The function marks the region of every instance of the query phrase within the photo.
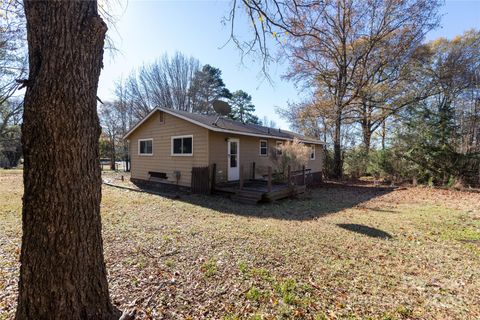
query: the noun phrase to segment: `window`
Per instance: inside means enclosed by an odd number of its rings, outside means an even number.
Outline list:
[[[311,160],[315,160],[315,145],[311,145],[311,149],[310,158]]]
[[[171,138],[172,140],[172,145],[171,154],[175,156],[192,156],[193,154],[193,137],[192,135],[188,135],[186,136],[175,136]]]
[[[260,140],[260,156],[267,156],[268,154],[268,144],[267,140]]]
[[[153,155],[153,139],[149,138],[151,139],[139,139],[138,142],[138,154],[141,155]]]
[[[278,155],[282,155],[282,150],[283,142],[279,141],[277,141],[276,144],[276,154]]]

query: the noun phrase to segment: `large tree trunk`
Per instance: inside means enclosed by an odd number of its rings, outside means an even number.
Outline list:
[[[386,122],[387,120],[386,117],[382,123],[382,127],[381,142],[382,151],[385,151],[386,147]]]
[[[338,113],[335,121],[334,142],[334,165],[333,172],[334,176],[337,180],[342,178],[343,168],[342,160],[341,147],[341,115],[342,114]]]
[[[363,121],[362,122],[362,130],[364,149],[365,153],[368,157],[370,151],[371,141],[372,132],[371,130],[371,126],[369,122],[370,121],[365,120]]]
[[[110,142],[110,169],[114,171],[116,170],[116,158],[115,143],[115,139],[112,135]]]
[[[22,139],[25,160],[24,173],[23,228],[17,319],[111,319],[118,316],[109,299],[101,233],[100,205],[101,195],[101,182],[98,141],[101,130],[96,110],[96,94],[102,62],[104,39],[107,27],[98,14],[96,1],[44,1],[30,0],[24,2],[27,25],[30,73],[25,94]]]
[[[369,154],[371,143],[372,130],[371,115],[371,110],[367,101],[364,100],[361,107],[361,117],[362,117],[360,122],[362,130],[363,141],[365,154],[368,156]]]

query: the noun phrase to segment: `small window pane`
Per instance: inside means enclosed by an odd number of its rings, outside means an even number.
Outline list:
[[[152,152],[152,142],[151,140],[149,141],[145,141],[146,145],[146,152],[147,154],[151,154]]]
[[[192,155],[193,153],[193,138],[191,137],[180,137],[176,138],[173,138],[173,154],[178,155]]]
[[[267,141],[260,141],[260,154],[263,155],[267,155],[268,148],[267,145]]]
[[[237,142],[230,142],[230,154],[237,154]]]
[[[182,152],[182,140],[181,138],[177,138],[173,140],[173,153],[176,154],[181,154]]]
[[[311,160],[315,159],[315,146],[311,146],[311,152],[310,159],[313,159]]]
[[[192,152],[192,138],[188,137],[190,138],[183,138],[183,153],[186,154],[191,154]]]
[[[237,167],[237,156],[233,154],[231,154],[230,157],[230,167],[233,168]]]
[[[139,150],[140,154],[152,154],[153,148],[152,144],[152,140],[146,140],[138,142],[140,143]]]

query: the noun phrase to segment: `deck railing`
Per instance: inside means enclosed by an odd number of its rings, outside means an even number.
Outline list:
[[[250,165],[246,166],[244,164],[240,164],[239,169],[239,175],[238,186],[241,190],[245,186],[247,181],[258,181],[257,176],[259,175],[264,179],[259,179],[267,182],[268,190],[271,191],[274,183],[278,181],[285,183],[291,186],[316,185],[316,180],[321,179],[321,172],[312,173],[312,169],[306,168],[303,165],[301,170],[291,170],[291,166],[287,166],[286,170],[282,172],[274,171],[272,166],[268,166],[263,173],[259,173],[255,162],[251,162]],[[217,167],[214,162],[210,167],[210,192],[214,192],[216,186],[218,182],[216,178],[217,172]],[[224,182],[220,180],[220,184],[224,184]]]

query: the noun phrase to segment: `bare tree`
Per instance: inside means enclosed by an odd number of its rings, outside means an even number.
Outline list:
[[[23,108],[23,101],[17,98],[11,98],[3,102],[0,106],[0,152],[5,161],[5,165],[9,167],[13,167],[17,165],[21,155],[20,127]]]
[[[332,127],[329,121],[330,117],[326,114],[329,110],[329,106],[323,107],[318,104],[319,102],[312,99],[295,103],[288,103],[287,107],[282,108],[278,107],[276,109],[277,114],[284,119],[288,121],[292,129],[305,135],[322,139],[326,142],[332,142]]]
[[[435,27],[438,23],[437,9],[440,1],[418,0],[399,1],[393,0],[375,0],[371,1],[349,0],[339,0],[323,1],[305,0],[292,2],[244,0],[243,3],[251,20],[254,36],[253,40],[243,45],[237,41],[238,45],[247,53],[256,49],[267,59],[270,55],[268,50],[267,39],[272,38],[283,45],[285,55],[289,57],[292,66],[287,78],[307,86],[316,88],[316,98],[330,103],[334,119],[334,172],[337,177],[342,176],[341,145],[341,128],[345,118],[352,116],[351,105],[374,73],[372,71],[389,64],[397,58],[407,53],[413,45],[421,41],[425,33]],[[234,6],[230,15],[233,24],[238,7]],[[232,39],[237,40],[233,34]]]
[[[136,119],[140,119],[150,112],[155,106],[161,106],[178,110],[188,111],[192,111],[192,105],[190,91],[194,76],[200,69],[200,63],[196,58],[186,56],[181,53],[177,52],[171,58],[166,54],[153,63],[145,65],[130,74],[126,81],[122,81],[118,82],[116,91],[122,94],[122,99],[126,101],[128,106],[132,110],[132,114]]]
[[[302,81],[309,85],[316,85],[318,99],[330,102],[333,110],[334,128],[334,174],[337,178],[342,176],[341,143],[341,128],[344,121],[352,116],[352,105],[379,70],[405,60],[403,56],[408,54],[423,38],[425,32],[436,26],[437,20],[436,14],[437,4],[433,1],[370,1],[366,3],[362,1],[342,0],[329,3],[322,11],[321,21],[315,36],[298,38],[288,44],[287,49],[292,65],[288,78],[298,81]],[[306,31],[302,26],[294,30]]]
[[[25,78],[27,68],[25,30],[25,19],[22,5],[16,1],[2,1],[0,4],[0,11],[3,15],[0,21],[0,106],[13,96],[20,85],[16,80]]]
[[[126,171],[130,171],[129,165],[128,142],[122,138],[132,126],[134,123],[135,119],[133,115],[132,101],[130,101],[128,97],[128,93],[123,83],[121,78],[116,84],[115,89],[115,94],[118,99],[114,102],[114,106],[119,114],[119,123],[118,123],[121,140],[120,142],[121,148],[121,155],[124,161]]]
[[[436,92],[431,83],[422,81],[423,75],[418,69],[418,61],[422,56],[423,47],[416,47],[412,45],[412,53],[408,52],[405,58],[400,57],[390,63],[379,67],[372,71],[372,75],[368,77],[368,81],[359,92],[357,98],[352,102],[353,110],[353,118],[356,123],[360,124],[365,155],[368,155],[371,147],[372,136],[381,128],[382,144],[384,150],[385,148],[386,120],[397,114],[404,108],[428,98]]]
[[[103,133],[105,134],[108,140],[108,151],[110,159],[110,166],[111,170],[116,170],[117,149],[120,144],[124,133],[122,129],[122,119],[124,118],[125,114],[121,108],[121,104],[117,102],[117,103],[106,102],[100,106],[99,115]]]

